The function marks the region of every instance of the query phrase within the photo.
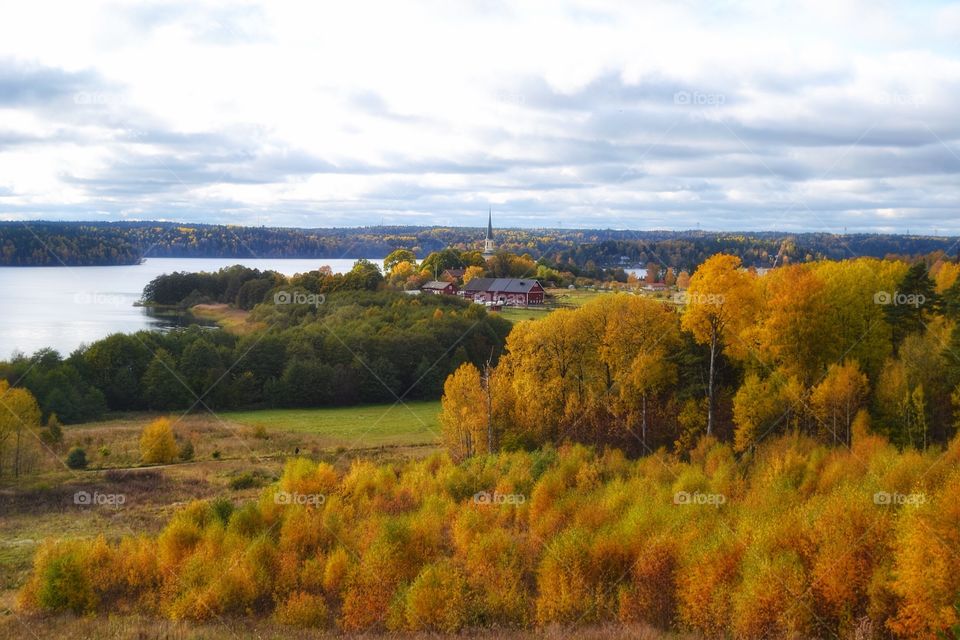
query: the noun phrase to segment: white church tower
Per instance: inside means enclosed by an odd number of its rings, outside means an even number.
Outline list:
[[[496,245],[493,238],[492,221],[492,208],[489,209],[488,216],[488,223],[486,235],[484,242],[484,246],[483,257],[491,257],[496,252]]]

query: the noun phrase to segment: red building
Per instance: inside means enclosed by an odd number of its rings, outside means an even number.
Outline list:
[[[504,305],[523,306],[543,304],[545,293],[543,288],[537,280],[533,279],[489,278],[474,278],[464,285],[463,290],[464,297],[480,302]]]
[[[421,292],[437,295],[455,295],[458,291],[455,283],[446,281],[429,281],[421,287]]]

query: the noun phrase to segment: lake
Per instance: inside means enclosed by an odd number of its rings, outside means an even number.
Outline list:
[[[176,324],[171,319],[152,317],[145,308],[132,306],[139,300],[145,285],[158,275],[179,271],[215,271],[223,267],[238,264],[263,270],[271,269],[287,275],[309,271],[328,264],[337,273],[348,272],[356,260],[350,259],[203,259],[149,258],[139,265],[90,267],[0,267],[0,360],[6,359],[16,351],[31,354],[44,347],[54,348],[65,356],[81,345],[117,332],[133,332],[144,329],[166,329]],[[369,259],[377,265],[382,264],[382,258]]]

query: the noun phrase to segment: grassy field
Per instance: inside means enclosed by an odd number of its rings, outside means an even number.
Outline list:
[[[549,314],[553,309],[549,307],[539,308],[527,308],[505,307],[500,311],[495,313],[512,322],[517,322],[525,320],[533,320],[542,318]]]
[[[504,307],[498,314],[512,322],[542,318],[557,308],[575,308],[583,305],[602,296],[613,295],[613,291],[598,289],[548,289],[548,303],[541,307],[529,307],[525,308],[511,307]],[[639,291],[639,295],[655,298],[667,302],[671,302],[672,292],[651,293]]]
[[[422,445],[435,443],[438,439],[439,427],[437,416],[440,410],[439,400],[391,405],[371,405],[355,407],[320,409],[282,409],[224,413],[223,418],[228,421],[251,427],[264,427],[269,433],[277,431],[317,435],[335,447],[357,448]]]
[[[610,295],[610,291],[586,289],[548,289],[547,292],[551,298],[551,302],[562,305],[579,307],[596,298],[603,295]]]

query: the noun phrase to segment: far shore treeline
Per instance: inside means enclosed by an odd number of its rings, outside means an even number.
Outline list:
[[[396,226],[308,229],[219,225],[169,222],[108,222],[0,221],[0,266],[77,266],[134,264],[149,257],[266,259],[287,258],[360,258],[385,255],[404,247],[422,256],[448,247],[460,250],[477,250],[485,233],[482,228]],[[575,229],[496,229],[496,245],[504,251],[531,256],[565,268],[576,267],[586,271],[626,264],[643,266],[652,261],[691,271],[716,252],[737,255],[745,266],[762,267],[824,259],[844,259],[855,257],[921,256],[938,252],[957,254],[956,238],[933,236],[763,232],[656,231]]]

